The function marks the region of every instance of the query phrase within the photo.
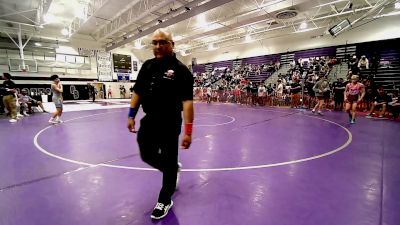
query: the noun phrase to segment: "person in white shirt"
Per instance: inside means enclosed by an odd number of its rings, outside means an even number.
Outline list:
[[[212,91],[212,89],[210,85],[207,89],[206,93],[207,95],[207,103],[211,103]]]
[[[283,94],[283,85],[281,80],[278,80],[278,84],[276,90],[276,95],[278,98],[282,98]]]
[[[263,84],[260,84],[259,88],[258,86],[258,101],[259,105],[264,105],[264,103],[266,95],[266,89],[264,85]]]

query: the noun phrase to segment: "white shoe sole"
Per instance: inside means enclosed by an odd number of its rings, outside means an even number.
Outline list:
[[[154,217],[156,216],[151,215],[151,219],[153,219],[158,220],[163,218],[168,215],[169,210],[171,209],[173,205],[173,201],[171,199],[171,203],[166,212],[166,213],[159,217]]]
[[[174,189],[178,189],[178,187],[180,180],[180,173],[182,169],[182,165],[179,161],[178,163],[178,169],[177,173],[176,188]]]

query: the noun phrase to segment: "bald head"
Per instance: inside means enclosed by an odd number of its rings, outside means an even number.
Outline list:
[[[172,41],[172,34],[165,30],[165,29],[160,28],[158,29],[153,33],[153,37],[156,36],[162,36],[171,41]]]
[[[156,58],[162,58],[165,56],[169,56],[173,55],[173,50],[174,44],[171,33],[168,32],[162,29],[157,29],[153,34],[152,38],[153,52]]]

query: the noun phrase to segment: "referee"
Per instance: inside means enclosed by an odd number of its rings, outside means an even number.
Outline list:
[[[171,34],[163,30],[159,29],[154,32],[152,39],[153,51],[155,58],[147,60],[142,66],[139,72],[131,100],[128,122],[128,130],[135,133],[135,117],[140,105],[142,106],[145,116],[141,119],[137,139],[142,160],[163,173],[162,189],[160,190],[158,201],[151,215],[151,219],[160,219],[166,216],[169,210],[173,206],[172,196],[175,191],[177,183],[177,178],[180,167],[178,164],[178,141],[181,130],[182,118],[181,112],[183,111],[184,127],[184,134],[181,146],[184,150],[190,148],[194,114],[193,105],[193,76],[186,66],[177,59],[173,51],[174,45]]]

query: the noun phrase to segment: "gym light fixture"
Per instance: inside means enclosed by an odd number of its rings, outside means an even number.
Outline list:
[[[395,5],[395,9],[400,9],[400,2],[396,2]]]
[[[61,30],[61,34],[65,36],[69,35],[69,32],[67,28],[64,28]]]
[[[302,22],[299,27],[301,29],[306,29],[308,26],[306,22]]]

